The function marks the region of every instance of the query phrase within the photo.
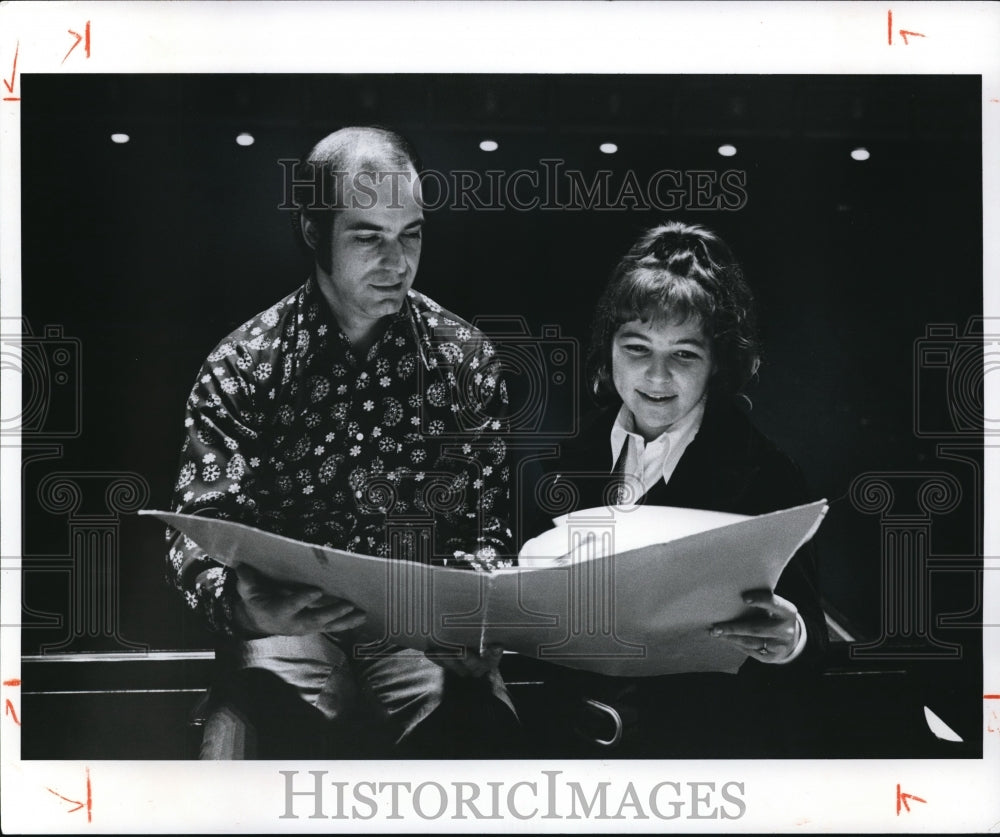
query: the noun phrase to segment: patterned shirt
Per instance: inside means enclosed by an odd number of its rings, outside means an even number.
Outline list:
[[[449,559],[484,570],[511,564],[507,447],[502,437],[508,397],[493,346],[481,332],[412,289],[402,308],[364,357],[357,356],[313,279],[236,330],[211,351],[187,401],[186,432],[173,504],[176,511],[234,520],[289,537],[362,554],[446,563]],[[234,634],[235,576],[182,534],[168,530],[168,578],[192,608],[201,608],[213,630]]]

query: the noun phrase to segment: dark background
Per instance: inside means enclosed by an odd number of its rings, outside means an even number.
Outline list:
[[[345,124],[385,124],[411,137],[429,169],[540,169],[540,160],[557,158],[588,175],[610,168],[614,185],[631,169],[643,183],[657,170],[745,170],[747,204],[738,210],[504,211],[439,210],[429,213],[417,288],[464,317],[522,315],[532,336],[549,323],[585,347],[591,309],[610,270],[641,230],[669,217],[706,224],[731,243],[758,295],[766,353],[758,382],[750,387],[754,421],[800,463],[815,494],[832,502],[818,539],[824,603],[856,639],[877,639],[883,626],[881,520],[856,508],[848,493],[853,480],[866,472],[948,472],[961,486],[958,507],[931,519],[929,555],[974,558],[980,553],[981,475],[973,465],[941,455],[939,443],[960,440],[980,462],[981,434],[959,427],[948,405],[981,405],[981,351],[976,340],[959,339],[982,308],[981,86],[979,76],[328,76],[24,76],[22,93],[22,307],[42,357],[40,377],[24,380],[26,414],[45,390],[50,408],[24,437],[24,652],[210,648],[212,639],[164,582],[161,526],[133,515],[110,515],[94,474],[133,473],[150,488],[145,507],[167,508],[179,453],[184,401],[204,356],[223,335],[303,282],[310,267],[291,234],[278,159],[301,157],[317,139]],[[39,501],[44,480],[64,471],[88,473],[75,521],[112,521],[107,550],[117,557],[117,601],[108,605],[110,630],[74,627],[71,598],[73,520]],[[934,615],[969,611],[955,626],[931,625],[938,638],[962,646],[961,658],[935,662],[937,675],[979,685],[978,589],[971,569],[929,575]],[[59,325],[80,365],[57,387],[45,326]],[[914,360],[932,323],[955,328],[939,340],[945,361],[932,369]],[[557,424],[585,409],[554,392],[549,408]],[[737,145],[738,156],[723,159],[715,150],[723,141]],[[849,152],[862,144],[872,159],[856,163]],[[477,148],[484,137],[501,144],[492,154]],[[256,139],[249,148],[234,142],[244,130]],[[620,146],[613,156],[597,151],[605,140]],[[110,142],[113,131],[131,135],[125,146]]]

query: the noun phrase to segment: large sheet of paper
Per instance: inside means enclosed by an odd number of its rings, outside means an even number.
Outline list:
[[[316,586],[351,601],[368,614],[362,636],[373,654],[385,641],[422,651],[435,647],[456,650],[500,642],[506,649],[563,665],[614,675],[645,676],[702,671],[735,672],[747,657],[729,643],[709,635],[712,623],[735,618],[745,611],[741,593],[752,588],[773,588],[790,557],[817,529],[827,508],[824,501],[755,517],[664,507],[592,508],[558,519],[556,527],[527,543],[522,550],[519,567],[489,573],[360,555],[301,542],[230,521],[158,511],[147,511],[181,532],[226,566],[247,563],[274,580]]]

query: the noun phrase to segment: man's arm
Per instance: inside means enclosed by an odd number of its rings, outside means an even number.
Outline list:
[[[261,437],[267,417],[255,408],[256,381],[265,376],[244,374],[244,370],[261,369],[247,352],[233,343],[227,349],[217,350],[202,369],[187,402],[185,421],[186,433],[173,501],[175,511],[190,514],[201,514],[259,526],[261,494],[258,477],[259,470],[267,466]],[[222,566],[186,536],[168,530],[167,578],[183,594],[189,606],[201,610],[211,630],[244,638],[277,634],[299,634],[346,630],[362,623],[365,615],[350,604],[313,588],[292,588],[274,583],[245,565],[232,569]]]
[[[242,358],[242,366],[249,366],[248,356],[233,344],[222,344],[230,348],[216,350],[202,368],[186,403],[185,434],[172,504],[175,511],[188,514],[200,514],[252,524],[256,522],[255,469],[260,467],[258,417],[254,408],[252,383],[244,378],[235,360]],[[237,599],[236,573],[222,566],[186,536],[168,529],[167,577],[191,608],[201,610],[211,630],[229,634],[239,633],[234,610]]]
[[[465,492],[466,500],[457,510],[443,514],[439,531],[444,530],[443,547],[457,562],[485,572],[514,564],[516,556],[510,524],[510,470],[507,445],[502,436],[508,428],[508,398],[500,364],[491,345],[485,339],[465,361],[457,377],[452,408],[466,419],[466,430],[459,439],[445,444],[460,449],[461,459],[442,456],[437,465],[457,463],[454,488]],[[503,648],[496,643],[484,649],[467,648],[465,656],[459,659],[433,653],[429,658],[459,677],[493,677],[503,656]]]
[[[466,431],[455,444],[460,448],[463,464],[456,481],[467,493],[467,501],[456,513],[445,515],[446,531],[443,546],[477,568],[488,571],[513,564],[516,557],[510,525],[511,508],[508,448],[503,437],[508,428],[508,396],[500,364],[490,343],[486,340],[467,361],[456,386],[456,404],[461,414],[470,419]]]

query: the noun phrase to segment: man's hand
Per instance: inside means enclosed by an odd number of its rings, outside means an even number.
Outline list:
[[[357,627],[364,622],[367,615],[348,601],[328,595],[318,588],[308,587],[291,588],[277,584],[247,565],[238,565],[235,569],[237,577],[236,589],[239,597],[234,610],[236,621],[244,630],[263,635],[302,635],[325,632],[341,632]]]
[[[754,609],[751,613],[735,620],[715,624],[710,629],[713,636],[717,636],[734,644],[750,656],[765,663],[779,663],[789,657],[797,646],[800,636],[800,628],[795,605],[767,589],[747,591],[743,594],[744,602]]]
[[[497,669],[503,654],[503,646],[494,643],[487,646],[481,655],[476,649],[465,647],[463,656],[459,657],[453,656],[454,651],[438,648],[433,648],[427,651],[426,655],[432,662],[461,677],[482,677]]]

